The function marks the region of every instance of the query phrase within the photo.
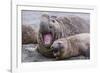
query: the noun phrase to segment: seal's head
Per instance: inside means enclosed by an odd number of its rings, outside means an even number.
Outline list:
[[[61,57],[64,51],[63,48],[64,50],[64,43],[61,41],[57,41],[59,40],[55,41],[52,45],[51,48],[53,52],[53,54],[56,58],[57,59],[61,58],[60,57],[60,55]]]
[[[60,20],[57,20],[59,19],[55,16],[50,16],[45,14],[41,16],[40,26],[39,31],[39,36],[42,36],[38,39],[40,39],[42,43],[43,46],[44,44],[44,47],[49,48],[47,47],[51,47],[52,43],[57,39],[61,37],[61,25]]]

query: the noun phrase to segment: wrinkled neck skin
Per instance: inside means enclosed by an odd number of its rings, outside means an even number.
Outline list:
[[[38,44],[39,44],[37,48],[37,51],[41,53],[39,54],[41,54],[46,57],[50,58],[54,57],[51,49],[50,48],[51,44],[47,46],[46,47],[43,43],[42,35],[40,34],[39,33],[38,40]]]
[[[69,48],[69,53],[65,55],[70,55],[69,56],[69,57],[78,56],[79,54],[79,48],[75,42],[76,40],[77,42],[77,39],[73,40],[73,38],[71,39],[67,39],[68,43],[68,48],[69,46],[68,50]],[[68,56],[66,56],[66,57],[67,57]]]
[[[50,48],[46,48],[43,46],[39,45],[37,49],[38,52],[40,52],[40,54],[46,57],[50,58],[54,58],[54,56],[51,49]]]

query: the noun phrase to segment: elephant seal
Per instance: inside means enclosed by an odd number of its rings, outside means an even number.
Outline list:
[[[81,33],[83,34],[79,34],[65,38],[62,38],[55,41],[54,42],[51,47],[51,48],[53,52],[53,54],[56,58],[57,59],[65,59],[78,56],[82,55],[89,58],[90,56],[90,37],[89,33]]]
[[[22,44],[36,44],[37,42],[37,33],[35,29],[31,27],[33,26],[29,25],[23,25],[22,23]]]
[[[78,16],[68,16],[64,17],[52,16],[45,14],[43,14],[40,19],[40,26],[39,28],[38,37],[37,41],[39,45],[37,49],[39,53],[40,53],[44,56],[49,57],[47,58],[51,57],[50,58],[54,57],[54,56],[50,48],[54,41],[58,39],[71,36],[76,34],[85,33],[89,33],[90,31],[89,32],[90,28],[89,23],[87,23],[87,21]]]

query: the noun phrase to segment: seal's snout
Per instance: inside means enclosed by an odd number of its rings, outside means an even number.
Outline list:
[[[53,54],[55,57],[59,57],[60,55],[61,50],[63,47],[62,43],[56,42],[57,43],[53,43],[53,46],[52,44],[51,48],[53,52]]]
[[[57,47],[53,46],[51,47],[53,52],[56,53],[58,52],[59,48]]]
[[[54,52],[58,52],[59,48],[60,50],[60,45],[58,43],[54,43],[51,47],[51,48],[53,51]]]

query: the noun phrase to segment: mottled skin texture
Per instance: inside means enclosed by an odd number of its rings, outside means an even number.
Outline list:
[[[54,42],[51,47],[51,48],[53,51],[53,55],[54,55],[56,59],[65,59],[73,57],[82,55],[89,58],[90,56],[90,50],[89,52],[90,48],[90,34],[86,33],[81,33],[83,34],[79,34],[71,36],[66,38],[62,38],[55,41]]]
[[[22,44],[28,44],[37,43],[37,34],[33,28],[31,27],[33,26],[27,25],[22,25]]]
[[[70,16],[64,17],[50,16],[45,14],[41,16],[40,25],[38,37],[38,42],[39,46],[38,47],[38,51],[43,55],[47,57],[54,57],[51,49],[50,48],[54,41],[60,38],[72,36],[70,35],[73,35],[87,32],[89,33],[90,28],[89,27],[89,23],[85,23],[87,22],[83,19],[77,16]],[[52,37],[50,38],[52,38],[49,44],[45,44],[44,41],[44,36],[48,34],[51,34]]]

